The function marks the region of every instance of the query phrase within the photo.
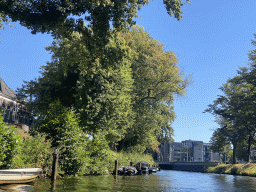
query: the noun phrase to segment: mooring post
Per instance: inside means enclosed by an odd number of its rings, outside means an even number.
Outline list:
[[[124,166],[123,169],[123,175],[126,175],[126,166]]]
[[[114,175],[118,175],[118,160],[116,158],[115,162],[115,166]]]
[[[58,161],[59,155],[57,152],[57,148],[55,151],[55,153],[53,153],[53,159],[52,170],[51,181],[55,181],[56,180],[57,170]]]
[[[133,162],[130,162],[130,166],[133,166]]]

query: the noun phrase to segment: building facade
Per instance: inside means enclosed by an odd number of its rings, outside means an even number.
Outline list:
[[[184,140],[186,141],[178,142],[164,142],[166,143],[160,145],[159,151],[157,160],[161,162],[202,162],[219,161],[220,157],[221,156],[217,153],[213,153],[213,152],[210,148],[211,144],[207,143],[203,143],[202,141]]]
[[[25,97],[19,97],[16,92],[15,92],[5,84],[5,83],[0,77],[0,111],[3,115],[4,119],[4,122],[17,125],[21,127],[23,130],[28,131],[33,122],[33,118],[27,110],[25,105],[27,101]]]

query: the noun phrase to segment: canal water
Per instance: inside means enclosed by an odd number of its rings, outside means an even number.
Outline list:
[[[203,173],[191,172],[168,170],[163,170],[154,174],[133,176],[119,176],[115,177],[111,175],[107,176],[89,176],[58,179],[56,183],[55,190],[53,190],[51,183],[49,179],[38,179],[32,183],[19,185],[0,185],[0,191],[56,191],[61,192],[65,191],[69,192],[80,191],[87,191],[91,192],[98,191],[113,191],[120,192],[118,191],[131,192],[139,191],[168,192],[188,192],[192,191],[221,192],[233,192],[237,191],[246,192],[256,191],[256,177],[238,176],[219,174]]]

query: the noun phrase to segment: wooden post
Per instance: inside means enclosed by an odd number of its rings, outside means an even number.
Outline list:
[[[141,171],[141,161],[139,164],[139,168]]]
[[[57,170],[58,161],[59,155],[57,152],[57,148],[54,154],[53,152],[53,159],[52,170],[51,181],[55,181],[56,180]]]
[[[126,167],[124,165],[123,170],[123,175],[126,175]]]
[[[116,158],[115,162],[115,166],[114,175],[118,175],[118,160]]]
[[[130,162],[130,166],[133,166],[133,162]]]

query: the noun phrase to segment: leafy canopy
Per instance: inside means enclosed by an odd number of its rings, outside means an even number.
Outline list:
[[[164,51],[164,45],[151,37],[141,27],[135,26],[129,32],[122,34],[131,52],[131,59],[132,77],[134,81],[132,95],[134,119],[135,119],[130,129],[128,129],[124,139],[119,142],[119,149],[128,148],[141,152],[145,151],[146,147],[156,150],[158,149],[159,141],[161,142],[165,139],[169,139],[172,140],[173,131],[171,124],[175,118],[174,110],[172,105],[175,95],[183,95],[185,92],[185,88],[190,82],[189,78],[184,80],[184,74],[180,73],[179,69],[177,65],[178,60],[172,51]]]
[[[247,157],[243,157],[250,163],[250,153],[251,145],[255,142],[254,138],[256,133],[255,122],[256,113],[255,109],[256,105],[256,84],[255,80],[256,78],[255,74],[256,70],[255,68],[256,64],[255,50],[253,50],[248,52],[250,62],[248,67],[240,67],[236,75],[232,78],[228,79],[226,83],[220,88],[224,94],[214,101],[214,104],[210,105],[206,112],[210,112],[222,120],[220,123],[222,126],[222,130],[226,129],[225,134],[226,140],[233,144],[233,162],[235,162],[235,151],[238,146],[241,150],[241,143],[247,142]],[[252,41],[252,45],[256,45],[256,41]]]

